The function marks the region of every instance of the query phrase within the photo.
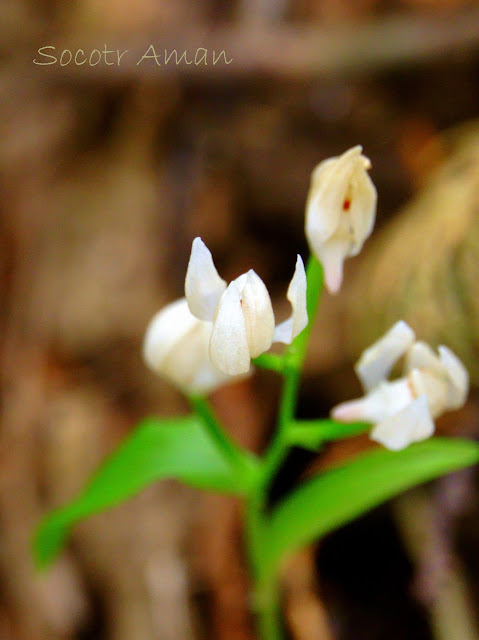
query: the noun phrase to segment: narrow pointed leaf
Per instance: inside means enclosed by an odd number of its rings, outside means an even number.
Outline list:
[[[34,553],[38,567],[47,567],[64,545],[70,529],[76,522],[121,503],[139,492],[151,483],[168,478],[176,478],[193,487],[232,494],[240,494],[245,491],[248,480],[247,466],[240,470],[234,469],[218,450],[196,416],[172,419],[146,419],[137,428],[104,463],[82,493],[74,500],[48,515],[37,530],[34,542]]]
[[[383,449],[375,449],[362,455],[352,462],[316,477],[303,485],[276,507],[272,514],[265,551],[265,565],[273,568],[284,556],[326,534],[398,494],[414,486],[448,473],[474,464],[479,461],[479,444],[468,440],[435,438],[411,446],[403,451],[393,452]]]

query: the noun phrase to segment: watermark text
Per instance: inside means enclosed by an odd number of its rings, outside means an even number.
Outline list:
[[[70,65],[81,66],[85,65],[94,67],[100,64],[111,66],[120,66],[126,61],[137,66],[144,65],[154,65],[159,67],[188,65],[203,66],[229,65],[233,60],[224,49],[219,51],[200,47],[189,50],[163,49],[152,44],[143,52],[139,54],[129,49],[109,49],[106,44],[102,49],[85,50],[80,48],[75,50],[65,49],[61,50],[51,44],[38,48],[37,55],[33,60],[34,65],[44,66],[57,65],[63,67]]]

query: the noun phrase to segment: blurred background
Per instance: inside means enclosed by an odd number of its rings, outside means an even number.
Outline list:
[[[479,3],[465,0],[175,0],[39,0],[0,0],[0,361],[2,381],[0,447],[0,640],[253,640],[238,505],[228,498],[199,494],[172,482],[154,486],[129,503],[77,526],[67,550],[49,573],[35,575],[29,550],[32,531],[42,514],[74,496],[100,462],[145,414],[167,415],[188,410],[177,392],[147,371],[139,355],[144,330],[154,311],[182,294],[191,240],[201,234],[226,280],[253,266],[272,291],[278,319],[288,315],[285,294],[297,251],[307,256],[302,219],[311,170],[320,160],[360,143],[371,160],[379,198],[377,229],[359,257],[347,262],[344,289],[338,298],[324,297],[301,392],[301,417],[325,416],[334,403],[360,393],[351,365],[363,348],[398,319],[408,320],[421,338],[453,347],[470,369],[473,387],[467,407],[438,421],[439,432],[479,438],[479,120]],[[294,640],[470,640],[479,638],[478,476],[470,469],[415,490],[342,529],[293,559],[283,575],[285,624]],[[259,372],[253,379],[217,392],[212,399],[236,438],[254,451],[263,450],[273,424],[278,383],[273,374]],[[329,447],[320,457],[300,450],[291,453],[273,490],[272,501],[312,473],[370,446],[366,436]],[[175,50],[193,60],[165,63],[165,53]],[[84,50],[87,63],[74,64],[76,50]],[[128,50],[118,65],[117,51]]]

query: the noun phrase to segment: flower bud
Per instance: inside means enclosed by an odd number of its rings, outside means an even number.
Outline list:
[[[306,205],[306,235],[312,252],[322,264],[325,272],[325,283],[330,293],[337,293],[341,286],[343,275],[343,263],[345,258],[359,253],[365,241],[372,231],[375,219],[377,192],[367,172],[371,165],[369,159],[362,155],[362,146],[357,146],[350,149],[340,156],[328,159],[320,163],[312,173],[310,189]]]
[[[218,274],[213,262],[211,254],[200,238],[195,238],[193,245],[185,282],[185,292],[190,311],[199,319],[211,323],[211,337],[209,345],[209,353],[212,363],[221,371],[230,375],[239,375],[249,372],[251,359],[260,355],[269,349],[274,341],[289,343],[304,329],[307,323],[306,300],[306,277],[302,260],[298,255],[295,272],[289,287],[287,296],[293,308],[291,317],[275,329],[275,320],[270,297],[266,287],[260,277],[252,270],[238,277],[227,286]]]
[[[210,346],[210,357],[214,365],[223,371],[232,375],[249,371],[251,358],[256,357],[270,348],[272,344],[274,333],[274,315],[269,294],[262,280],[254,271],[250,271],[231,282],[221,298],[214,318]]]
[[[209,358],[209,345],[212,327],[210,323],[199,320],[190,313],[186,299],[182,298],[168,305],[155,315],[148,326],[144,339],[143,350],[144,359],[149,368],[181,389],[187,394],[208,393],[219,387],[235,380],[214,367]]]

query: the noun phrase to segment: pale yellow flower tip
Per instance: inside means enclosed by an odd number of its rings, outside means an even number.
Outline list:
[[[357,255],[373,229],[376,211],[377,192],[367,172],[371,165],[369,159],[362,155],[362,147],[358,145],[350,149],[340,156],[328,159],[320,163],[312,173],[310,189],[306,205],[306,235],[312,252],[324,267],[326,288],[332,293],[337,293],[341,287],[343,276],[343,263],[345,258]]]

